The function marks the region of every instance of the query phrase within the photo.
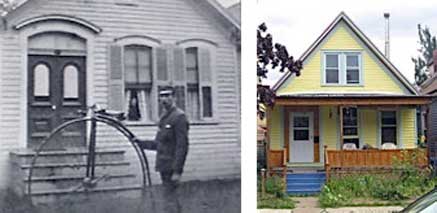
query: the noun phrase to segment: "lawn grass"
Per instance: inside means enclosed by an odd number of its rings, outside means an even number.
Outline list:
[[[270,194],[267,194],[263,196],[259,195],[257,201],[257,208],[261,209],[265,208],[272,209],[291,209],[295,208],[295,206],[296,202],[291,198],[292,197],[286,196],[279,198],[275,196]]]

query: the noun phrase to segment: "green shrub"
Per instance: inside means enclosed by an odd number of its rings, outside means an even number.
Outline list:
[[[267,193],[276,196],[277,198],[281,198],[285,196],[285,183],[283,179],[283,178],[280,177],[275,175],[276,176],[267,177],[265,183],[266,194]]]

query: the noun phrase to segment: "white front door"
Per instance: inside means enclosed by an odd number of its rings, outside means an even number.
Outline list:
[[[314,162],[314,154],[313,131],[313,112],[290,112],[289,134],[290,152],[289,151],[290,157],[290,162],[294,163],[299,162]]]

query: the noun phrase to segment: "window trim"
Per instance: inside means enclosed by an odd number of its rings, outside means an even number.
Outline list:
[[[130,35],[115,39],[115,44],[120,45],[122,49],[121,54],[121,60],[123,63],[122,68],[123,94],[125,94],[125,76],[124,59],[125,47],[130,45],[141,46],[145,46],[151,48],[151,75],[152,73],[151,93],[150,97],[151,99],[152,111],[151,120],[130,121],[126,119],[122,122],[128,126],[139,126],[156,125],[156,122],[159,118],[158,111],[159,113],[159,103],[155,104],[154,100],[157,100],[158,96],[157,95],[157,79],[156,73],[157,65],[157,58],[156,49],[162,46],[161,41],[157,39],[150,37],[135,35]],[[127,111],[126,107],[126,103],[123,103],[123,112]],[[125,97],[122,99],[125,100]]]
[[[201,92],[199,92],[199,100],[199,104],[201,104],[199,112],[199,120],[189,120],[190,124],[192,123],[200,125],[207,124],[218,124],[218,111],[217,102],[218,104],[217,97],[218,97],[217,92],[216,77],[217,79],[216,72],[216,50],[218,46],[215,42],[207,40],[201,39],[190,39],[176,42],[177,46],[183,48],[184,61],[184,65],[185,66],[185,54],[187,48],[197,48],[199,52],[199,48],[208,49],[210,56],[210,62],[209,66],[211,74],[211,80],[210,85],[211,89],[211,93],[212,99],[211,97],[212,111],[212,117],[204,117],[202,108],[203,106],[202,101],[200,101],[203,97]],[[199,91],[202,90],[203,84],[202,86],[200,75],[201,70],[200,69],[200,58],[198,62],[199,70]],[[187,93],[187,82],[185,82],[185,89]],[[185,99],[185,103],[187,107],[187,99]],[[184,67],[184,71],[187,68]],[[186,77],[186,71],[185,74]]]
[[[341,141],[341,144],[344,145],[344,139],[356,139],[358,140],[358,144],[357,149],[358,149],[362,146],[361,141],[360,128],[361,120],[360,115],[360,111],[358,107],[356,106],[344,106],[340,109],[342,110],[348,108],[355,108],[356,110],[356,118],[357,122],[355,126],[347,126],[346,128],[351,127],[353,128],[354,127],[357,129],[357,134],[352,136],[345,136],[344,134],[344,130],[345,126],[343,123],[341,124],[342,128],[341,133],[342,134],[341,137],[343,141]],[[342,113],[343,118],[341,118],[341,121],[344,122],[344,114],[342,111],[341,115]]]
[[[382,130],[383,126],[382,121],[382,112],[395,112],[396,124],[396,144],[397,148],[403,148],[403,146],[401,142],[400,130],[401,128],[401,122],[400,111],[397,109],[380,109],[378,112],[378,141],[379,148],[381,148],[383,144],[382,139]]]
[[[321,70],[321,85],[324,86],[336,86],[357,87],[364,86],[363,77],[363,66],[362,51],[354,51],[328,50],[326,51],[322,51],[321,54],[321,65],[322,63]],[[337,55],[338,57],[339,68],[338,77],[338,82],[340,83],[327,83],[326,80],[326,68],[327,70],[326,63],[326,56],[329,55]],[[359,83],[347,83],[347,56],[349,56],[350,55],[358,55]]]

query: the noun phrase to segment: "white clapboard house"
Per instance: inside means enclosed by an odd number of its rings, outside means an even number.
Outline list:
[[[62,123],[78,116],[77,111],[97,103],[102,108],[124,111],[127,115],[126,125],[141,139],[153,139],[156,132],[159,116],[158,91],[160,87],[170,85],[176,88],[177,104],[186,111],[190,122],[190,145],[183,180],[204,180],[220,178],[238,178],[240,174],[240,73],[239,22],[224,8],[214,0],[28,0],[3,17],[0,26],[0,187],[5,188],[24,180],[16,177],[17,170],[26,170],[33,149],[54,128]],[[49,167],[50,173],[40,172],[51,177],[51,181],[62,182],[69,174],[56,174],[55,169],[69,163],[69,156],[80,155],[86,145],[87,125],[76,125],[56,138],[58,144],[55,148],[65,150],[54,154],[60,159],[41,163],[40,168]],[[110,127],[98,125],[97,146],[115,150],[129,149],[129,145],[122,136]],[[107,157],[113,160],[134,161],[136,156],[128,152],[122,152],[121,156]],[[40,190],[62,190],[61,186],[55,185]],[[154,168],[154,153],[148,153],[150,164]],[[159,175],[152,174],[153,183],[159,183]],[[141,171],[131,170],[132,175]]]

